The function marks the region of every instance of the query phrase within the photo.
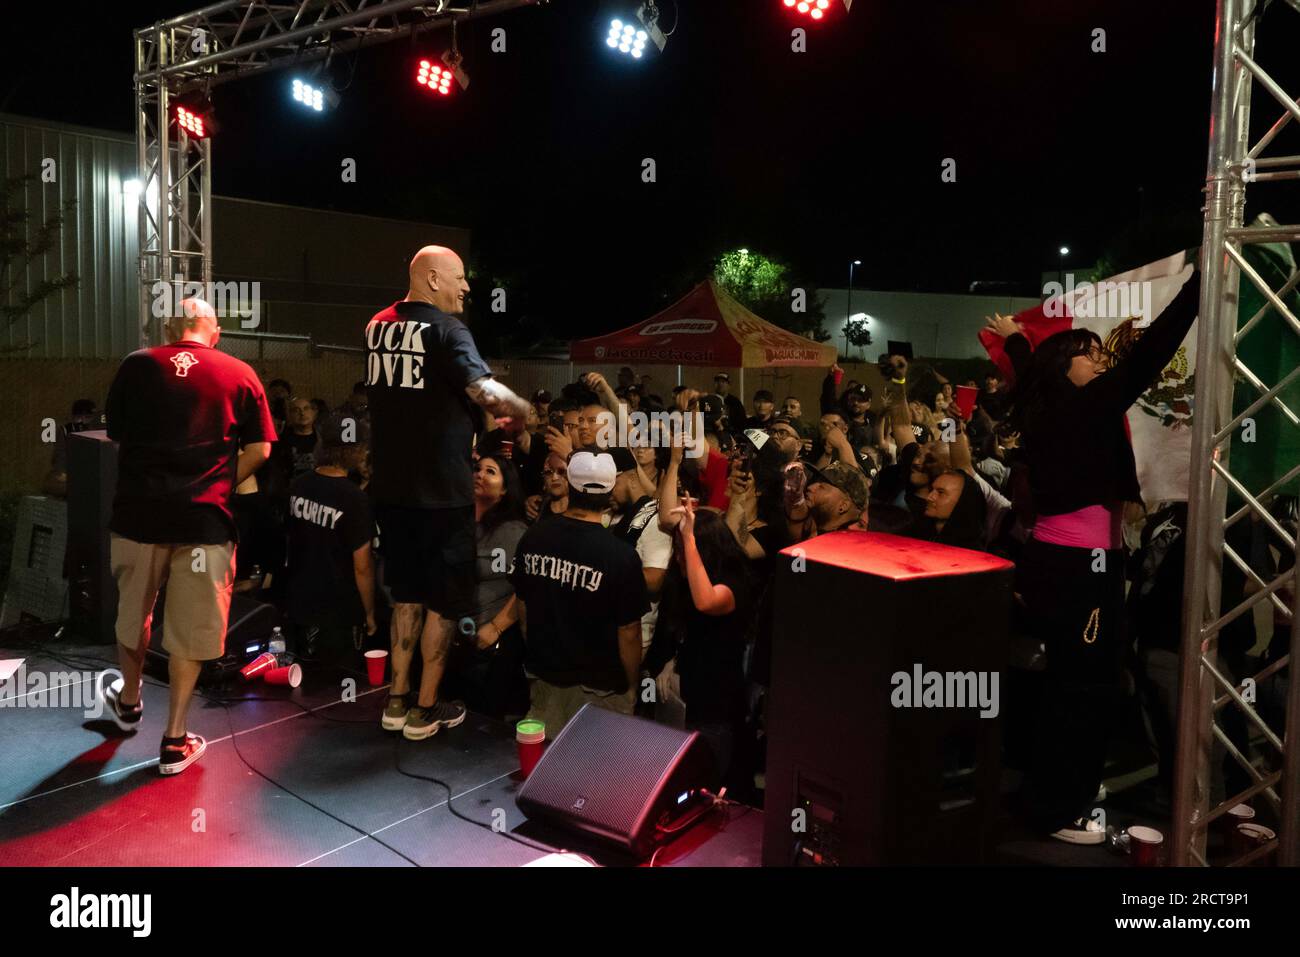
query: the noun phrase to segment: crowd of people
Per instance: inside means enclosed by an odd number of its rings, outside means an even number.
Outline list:
[[[1141,499],[1123,414],[1170,359],[1194,319],[1198,282],[1193,279],[1125,356],[1110,356],[1093,333],[1072,329],[1031,348],[1012,319],[989,320],[1016,366],[1012,384],[991,370],[982,383],[957,383],[900,355],[882,356],[883,395],[828,368],[814,419],[796,398],[758,389],[746,407],[726,376],[668,389],[626,367],[613,382],[591,371],[557,391],[519,397],[493,377],[460,316],[468,284],[455,252],[428,246],[411,261],[408,294],[366,325],[367,375],[335,409],[276,378],[263,389],[243,363],[210,355],[220,334],[210,310],[194,304],[169,325],[169,344],[129,356],[108,400],[108,429],[122,445],[122,477],[149,494],[120,487],[113,522],[115,575],[134,603],[118,617],[124,677],[109,693],[119,726],[139,724],[138,661],[148,640],[148,601],[171,566],[173,582],[195,542],[221,547],[216,588],[249,589],[281,606],[297,656],[356,665],[363,648],[389,648],[393,673],[381,726],[417,741],[464,721],[467,708],[501,718],[537,717],[552,739],[585,703],[700,731],[733,793],[758,799],[763,781],[764,701],[771,677],[774,578],[779,551],[813,536],[849,530],[881,532],[1000,554],[1017,564],[1015,629],[1035,645],[1050,687],[1033,715],[1022,804],[1037,829],[1075,843],[1099,843],[1103,835],[1087,813],[1101,782],[1108,732],[1133,640],[1132,622],[1169,597],[1173,577],[1159,579],[1151,550],[1169,551],[1167,534],[1125,550],[1121,522]],[[163,769],[181,770],[202,753],[203,741],[183,728],[192,677],[176,659],[212,657],[213,635],[174,628],[169,613],[165,638],[173,660],[172,713],[163,746]],[[606,424],[637,412],[678,412],[679,431],[655,415],[619,445]],[[212,408],[185,421],[158,414],[179,390],[196,390]],[[962,384],[978,393],[973,405],[956,401]],[[1126,576],[1143,581],[1126,602]]]

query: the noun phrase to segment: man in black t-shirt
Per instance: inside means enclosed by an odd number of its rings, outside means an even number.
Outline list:
[[[568,464],[569,495],[567,511],[556,519],[532,525],[517,545],[512,581],[524,634],[531,701],[529,716],[545,722],[547,739],[553,738],[585,703],[631,715],[642,658],[641,617],[650,607],[640,560],[635,549],[606,530],[601,522],[618,474],[611,455],[575,452]]]
[[[385,579],[395,602],[392,630],[392,687],[381,723],[386,730],[402,730],[406,738],[419,741],[465,720],[464,706],[439,700],[438,688],[455,627],[474,635],[475,531],[471,462],[479,407],[506,420],[502,424],[514,434],[524,427],[528,404],[494,379],[460,318],[469,288],[461,258],[449,248],[430,246],[422,248],[410,263],[407,297],[376,314],[365,328],[372,464],[371,486],[385,562]],[[411,663],[417,639],[422,653],[423,671],[416,705],[409,706]]]
[[[141,666],[150,641],[152,611],[161,586],[168,585],[162,645],[169,653],[170,709],[160,752],[160,773],[177,774],[198,759],[207,746],[202,737],[187,733],[186,720],[190,698],[204,661],[222,656],[234,580],[236,529],[232,509],[233,489],[265,463],[276,436],[267,400],[256,373],[246,363],[215,350],[221,332],[213,309],[202,300],[187,299],[165,328],[168,344],[134,352],[123,360],[110,388],[106,406],[108,437],[119,443],[119,472],[110,525],[111,564],[119,595],[116,630],[122,676],[104,692],[109,715],[124,730],[135,730],[141,719]]]
[[[355,655],[354,630],[364,622],[367,635],[373,635],[377,629],[374,612],[374,576],[371,550],[374,528],[368,496],[347,475],[366,456],[365,425],[350,417],[328,421],[321,427],[316,469],[293,482],[288,501],[287,615],[295,630],[296,651],[310,658],[340,659]]]

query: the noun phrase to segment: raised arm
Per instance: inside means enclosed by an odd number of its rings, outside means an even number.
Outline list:
[[[824,415],[837,410],[835,373],[841,370],[837,363],[831,367],[823,381],[820,396],[820,413]]]
[[[1199,269],[1192,274],[1166,309],[1140,335],[1126,357],[1079,390],[1090,401],[1100,402],[1116,411],[1125,411],[1148,389],[1173,357],[1195,320],[1199,307],[1201,277]]]

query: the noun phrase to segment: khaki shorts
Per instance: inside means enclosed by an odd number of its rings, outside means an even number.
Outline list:
[[[149,645],[154,605],[162,585],[167,584],[166,613],[164,617],[163,648],[177,658],[196,661],[213,660],[222,656],[235,575],[235,543],[192,545],[142,543],[110,533],[110,562],[119,593],[116,626],[117,642],[130,650]]]
[[[615,712],[632,715],[635,691],[622,694],[594,689],[579,685],[565,687],[553,685],[531,674],[528,677],[530,700],[530,707],[526,717],[544,722],[547,740],[553,740],[578,711],[587,703]]]

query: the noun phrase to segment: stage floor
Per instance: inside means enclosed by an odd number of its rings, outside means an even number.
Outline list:
[[[494,823],[529,841],[583,853],[610,867],[637,863],[568,834],[529,824],[515,805],[518,763],[512,728],[471,712],[465,723],[422,742],[411,742],[378,727],[387,688],[373,689],[358,675],[355,702],[341,702],[343,671],[304,664],[305,680],[299,689],[238,684],[222,690],[225,695],[271,698],[225,705],[195,697],[189,727],[209,741],[204,757],[181,775],[163,778],[155,766],[169,696],[166,687],[146,677],[142,729],[125,736],[106,718],[86,720],[80,707],[16,707],[13,700],[0,709],[0,866],[411,866],[402,854],[423,866],[520,866],[547,854],[489,830]],[[756,809],[735,808],[715,813],[658,853],[656,866],[759,866],[763,814]],[[93,663],[74,657],[75,666],[40,653],[0,649],[0,660],[26,658],[29,670],[75,672],[73,681],[86,682]],[[61,656],[107,657],[113,647],[50,645]],[[460,819],[449,810],[444,787],[398,773],[398,763],[408,773],[440,778],[452,792],[454,811],[486,827]]]
[[[526,841],[586,854],[604,866],[632,866],[639,862],[572,834],[527,821],[515,804],[518,765],[512,727],[472,712],[464,723],[423,742],[410,742],[378,727],[387,688],[373,689],[357,674],[355,702],[341,701],[345,671],[306,664],[300,689],[237,682],[221,689],[204,689],[191,706],[190,730],[208,738],[208,751],[198,763],[177,777],[162,778],[155,767],[169,692],[157,677],[146,677],[142,728],[125,736],[106,718],[85,719],[80,698],[74,707],[20,707],[9,699],[0,708],[0,866],[410,866],[402,854],[423,866],[520,866],[548,853],[491,830],[493,824]],[[659,852],[656,866],[760,866],[763,811],[735,806],[713,814]],[[1127,863],[1102,847],[1070,845],[1026,833],[1004,811],[989,864],[1105,868]],[[33,672],[72,672],[73,681],[84,684],[114,648],[56,642],[26,651],[0,648],[0,660],[24,658]],[[1119,828],[1140,822],[1167,831],[1167,816],[1154,812],[1137,787],[1105,805]],[[407,773],[440,778],[453,793],[451,812],[444,787],[399,773],[398,764]],[[217,695],[247,699],[226,706],[209,699]]]

